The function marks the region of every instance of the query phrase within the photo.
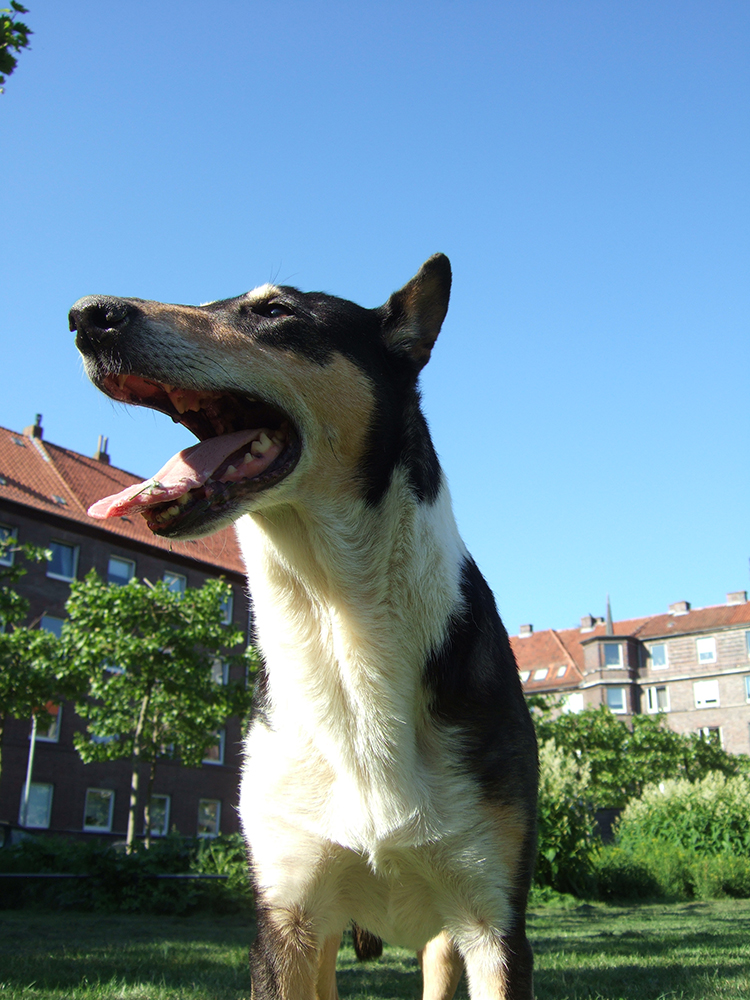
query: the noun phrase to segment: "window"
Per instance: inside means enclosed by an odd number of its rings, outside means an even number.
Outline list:
[[[697,681],[693,684],[694,689],[695,707],[698,708],[717,707],[720,703],[719,696],[719,684],[717,679]]]
[[[226,600],[222,600],[221,604],[222,616],[222,623],[228,625],[232,623],[233,613],[233,593],[230,593]]]
[[[722,744],[722,736],[720,727],[702,727],[697,730],[697,734],[706,741],[721,746]]]
[[[558,667],[556,675],[558,679],[562,677],[567,673],[567,666],[562,665]]]
[[[203,764],[224,764],[225,730],[223,729],[216,733],[216,743],[211,746],[203,760]]]
[[[605,667],[612,668],[622,667],[622,645],[619,643],[603,643],[604,653],[604,663]]]
[[[696,647],[698,662],[702,664],[705,663],[712,663],[716,662],[716,642],[715,637],[704,637],[696,640]]]
[[[749,659],[750,657],[750,631],[745,633],[746,645],[746,653]]]
[[[745,694],[746,701],[750,703],[750,675],[746,675],[744,678]]]
[[[52,557],[47,564],[47,577],[68,582],[75,580],[77,572],[78,556],[78,547],[60,542],[52,541],[49,547]]]
[[[220,801],[216,800],[201,799],[199,801],[197,831],[197,837],[216,837],[220,831]]]
[[[570,692],[563,697],[562,702],[562,709],[563,713],[571,713],[576,714],[584,710],[584,697],[582,692]]]
[[[156,837],[162,837],[167,835],[169,831],[170,805],[170,795],[152,795],[150,801],[151,823],[151,836]],[[144,834],[147,832],[144,818]]]
[[[111,832],[115,792],[111,790],[88,788],[86,794],[83,830],[90,832]]]
[[[51,616],[45,614],[41,616],[40,624],[40,628],[53,634],[60,639],[64,620],[64,619]]]
[[[535,681],[539,681],[544,680],[547,676],[548,672],[548,668],[541,668],[534,671],[533,678]]]
[[[184,594],[187,584],[187,578],[183,575],[171,572],[165,572],[163,575],[163,581],[170,592],[178,594]]]
[[[4,550],[0,554],[0,565],[8,566],[12,566],[14,562],[14,552],[12,547]],[[0,541],[16,538],[16,529],[4,525],[0,525]]]
[[[19,815],[19,822],[21,826],[40,829],[48,829],[50,825],[51,810],[53,793],[53,784],[36,783],[32,782],[29,787],[28,803],[24,803],[23,795],[22,797]],[[26,815],[24,816],[24,805]]]
[[[665,669],[668,665],[667,645],[663,643],[651,646],[649,650],[650,665],[652,669]]]
[[[107,583],[117,585],[125,585],[135,576],[135,562],[130,560],[112,556],[110,556],[108,562]]]
[[[36,740],[44,742],[58,742],[62,715],[62,706],[54,704],[52,702],[45,704],[45,712],[40,712],[37,717]]]
[[[213,683],[221,685],[227,685],[228,683],[229,666],[227,662],[221,659],[217,658],[213,660],[211,674]]]
[[[522,683],[527,683],[531,675],[531,672],[527,670],[519,672],[519,675]]]
[[[668,690],[666,686],[654,687],[647,687],[645,691],[646,697],[646,711],[650,714],[664,713],[669,711],[669,705]]]
[[[626,693],[625,687],[607,687],[606,694],[607,706],[612,713],[619,714],[627,714]]]

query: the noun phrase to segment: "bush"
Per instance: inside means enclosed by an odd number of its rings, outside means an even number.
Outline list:
[[[658,841],[652,842],[643,841],[636,847],[624,847],[618,844],[602,846],[593,857],[593,878],[596,896],[604,900],[664,899],[679,900],[693,898],[693,880],[691,872],[695,857],[692,853]]]
[[[641,798],[628,804],[621,817],[616,841],[624,847],[636,848],[642,842],[658,841],[706,855],[733,854],[750,858],[750,777],[743,775],[728,777],[714,772],[695,784],[682,779],[649,786],[645,789]]]
[[[572,754],[567,754],[552,740],[546,740],[540,746],[540,776],[538,826],[539,843],[535,876],[535,882],[538,887],[546,886],[559,892],[581,895],[591,886],[591,857],[594,841],[594,812],[589,801],[589,768]]]
[[[185,913],[207,908],[215,912],[234,912],[251,906],[252,898],[247,877],[244,849],[240,835],[220,837],[213,840],[188,840],[175,835],[153,841],[149,849],[139,842],[130,855],[116,847],[96,841],[80,841],[48,836],[31,837],[14,846],[0,851],[0,873],[87,875],[91,877],[64,879],[0,879],[0,908],[14,908],[28,906],[140,913]],[[200,874],[227,874],[227,880],[175,879],[156,879],[155,875]]]

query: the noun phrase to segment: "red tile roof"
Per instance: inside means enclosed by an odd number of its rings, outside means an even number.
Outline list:
[[[547,630],[524,636],[511,636],[511,644],[521,673],[528,671],[530,675],[524,686],[527,691],[567,688],[581,682],[584,662],[584,651],[582,645],[588,638],[606,636],[606,624],[600,620],[593,628],[581,629]],[[618,636],[631,636],[641,640],[650,640],[678,635],[718,631],[722,629],[746,625],[750,626],[750,601],[739,604],[710,606],[681,613],[668,613],[621,621],[613,623],[613,635]],[[566,663],[569,667],[564,676],[557,678],[557,669]],[[534,679],[534,672],[547,667],[547,676]]]
[[[119,492],[127,486],[142,481],[141,477],[37,438],[0,428],[0,498],[78,522],[156,548],[168,551],[232,572],[244,574],[244,567],[234,530],[228,528],[201,539],[188,541],[172,541],[153,535],[142,516],[96,520],[87,516],[86,509],[99,498]]]

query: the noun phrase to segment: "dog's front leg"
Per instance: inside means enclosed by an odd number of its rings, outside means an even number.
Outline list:
[[[341,934],[335,934],[326,938],[320,951],[317,982],[317,1000],[338,1000],[338,995],[336,979],[336,961],[341,939]]]
[[[422,970],[423,982],[423,1000],[452,1000],[463,971],[463,963],[459,952],[446,932],[442,932],[428,943],[417,955]]]
[[[298,907],[270,908],[258,905],[258,935],[250,951],[250,965],[252,989],[252,1000],[316,1000],[319,971],[324,963],[320,945],[309,918]],[[319,1000],[335,1000],[335,964],[332,983],[330,974],[325,976],[330,993]]]

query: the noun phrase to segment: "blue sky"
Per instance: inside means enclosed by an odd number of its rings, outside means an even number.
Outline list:
[[[450,312],[423,381],[425,409],[451,486],[460,529],[493,588],[508,629],[575,626],[583,613],[603,614],[608,591],[616,618],[661,612],[674,600],[719,604],[728,590],[748,589],[748,406],[750,5],[744,2],[550,2],[336,2],[221,0],[217,3],[27,0],[33,40],[0,99],[4,248],[0,280],[0,323],[4,356],[0,425],[21,430],[41,411],[47,440],[90,454],[105,433],[114,463],[146,477],[193,439],[160,415],[114,406],[85,382],[67,325],[67,309],[82,294],[107,293],[190,303],[232,296],[269,279],[342,295],[369,307],[379,304],[438,249],[451,257],[455,277]]]

